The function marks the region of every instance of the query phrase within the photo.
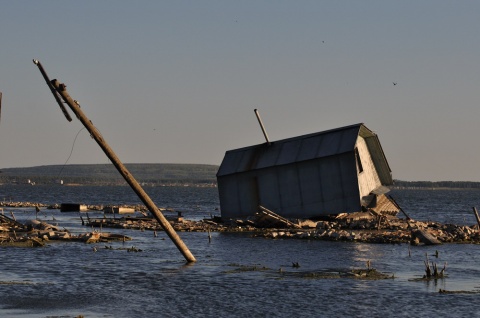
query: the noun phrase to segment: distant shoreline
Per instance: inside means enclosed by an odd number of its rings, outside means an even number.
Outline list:
[[[394,184],[389,188],[404,189],[480,189],[480,182],[466,181],[434,181],[436,182],[430,181],[410,181],[394,180]]]
[[[127,184],[112,164],[73,164],[71,165],[50,165],[33,167],[0,169],[0,185],[13,184],[42,185],[52,185],[79,186],[92,186],[96,185],[115,186],[126,186]],[[128,163],[125,165],[129,171],[142,186],[178,186],[216,187],[217,182],[216,175],[220,166],[203,164],[146,163],[148,164]],[[407,181],[395,179],[392,186],[388,186],[392,189],[430,189],[434,190],[445,189],[480,189],[480,182],[466,181]]]
[[[391,186],[393,187],[388,187],[392,190],[456,190],[460,191],[465,190],[480,190],[480,188],[470,187],[424,187],[405,187]]]
[[[80,165],[76,164],[74,165],[57,165],[41,166],[25,168],[16,168],[0,169],[0,184],[23,184],[38,185],[42,184],[87,185],[125,185],[127,184],[112,164],[88,164]],[[216,174],[219,167],[214,165],[196,164],[134,164],[124,164],[131,174],[141,185],[150,186],[169,186],[216,185]]]

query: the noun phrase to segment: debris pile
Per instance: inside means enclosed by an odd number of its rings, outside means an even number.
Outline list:
[[[47,207],[48,205],[40,203],[28,202],[23,202],[5,201],[0,201],[0,206],[3,207],[17,208],[22,207]]]
[[[378,243],[409,243],[413,245],[424,244],[428,245],[447,243],[469,243],[480,244],[480,233],[478,225],[466,226],[426,221],[417,221],[408,217],[400,218],[395,215],[378,213],[372,210],[361,212],[336,215],[323,220],[297,219],[287,219],[261,206],[255,216],[243,219],[224,219],[214,216],[210,218],[197,221],[185,219],[179,211],[177,216],[167,216],[167,220],[177,232],[249,232],[252,236],[276,239],[305,239]],[[142,213],[142,217],[130,216],[117,216],[107,217],[107,213],[100,218],[91,218],[88,213],[82,213],[81,220],[83,225],[95,228],[116,228],[147,231],[164,231],[158,221],[147,213],[144,206],[120,206],[109,206],[115,208],[132,208],[136,211]],[[44,229],[38,227],[42,226],[34,221],[30,224],[21,224],[1,214],[0,225],[0,242],[12,241],[13,233],[28,233],[34,229],[33,236],[42,240],[70,240],[89,241],[88,237],[74,237],[66,230],[60,230],[52,226]],[[43,205],[36,203],[25,202],[14,205],[22,207],[28,206],[37,207]],[[104,210],[104,205],[88,205],[89,210]],[[102,237],[98,240],[114,239]],[[125,238],[114,238],[123,240]]]
[[[217,217],[197,221],[187,220],[182,217],[166,217],[176,231],[183,232],[248,232],[257,237],[277,239],[283,238],[302,239],[312,239],[336,241],[348,241],[374,243],[409,243],[413,245],[425,244],[429,245],[447,243],[480,243],[480,234],[477,226],[464,226],[431,222],[416,221],[411,219],[404,219],[391,215],[380,215],[373,212],[364,212],[339,215],[328,220],[317,221],[309,220],[288,220],[270,211],[261,209],[254,217],[245,219],[237,219],[223,220]],[[88,218],[85,225],[93,227],[106,227],[140,230],[163,231],[156,219],[149,217],[138,218],[134,217],[104,218]]]
[[[24,223],[17,222],[14,218],[10,218],[0,213],[0,246],[25,247],[35,247],[44,246],[49,241],[58,241],[81,242],[89,243],[108,242],[118,240],[126,241],[132,239],[126,236],[116,234],[92,232],[74,235],[65,229],[61,229],[58,227],[36,219],[27,221]]]
[[[435,222],[424,222],[398,218],[394,216],[380,216],[371,215],[367,212],[365,213],[354,213],[346,216],[342,215],[333,220],[325,221],[317,221],[315,229],[271,229],[258,235],[268,238],[288,238],[315,239],[339,241],[350,241],[374,243],[411,243],[412,245],[425,244],[429,245],[433,244],[452,243],[475,243],[480,244],[480,234],[477,225],[471,226],[463,226],[451,224],[443,224]]]
[[[119,228],[146,231],[164,231],[156,219],[149,217],[139,217],[103,218],[93,218],[87,217],[86,226],[97,228]],[[215,232],[232,231],[232,228],[221,223],[218,223],[211,220],[194,221],[190,220],[186,220],[181,217],[172,218],[167,216],[167,219],[176,232],[206,232],[211,231]],[[244,228],[236,226],[237,231],[244,231],[253,230],[253,226]]]

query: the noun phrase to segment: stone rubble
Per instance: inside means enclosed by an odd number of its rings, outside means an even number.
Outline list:
[[[166,218],[177,232],[247,232],[253,236],[274,239],[300,239],[380,243],[391,243],[395,244],[408,243],[415,245],[420,244],[428,244],[414,233],[421,232],[431,236],[440,243],[467,243],[480,244],[479,225],[467,226],[413,220],[390,215],[383,215],[369,211],[356,213],[343,214],[319,221],[309,220],[288,220],[288,222],[272,223],[278,227],[274,228],[267,227],[264,213],[253,218],[223,220],[219,217],[197,221],[187,220],[180,215]],[[144,215],[140,217],[115,217],[91,218],[86,214],[86,222],[82,219],[82,224],[89,227],[106,228],[119,228],[137,230],[163,231],[156,220],[148,215],[144,206],[119,206],[133,208]],[[36,228],[42,224],[29,224],[25,226],[35,228],[35,236],[42,240],[63,239],[70,240],[79,238],[72,238],[68,231],[52,227],[43,229]],[[0,202],[0,206],[9,207],[45,207],[49,209],[59,209],[61,205],[53,205],[49,206],[31,202]],[[6,224],[0,221],[0,242],[5,241],[6,234],[10,230],[19,232],[18,224]],[[100,205],[89,205],[89,210],[103,210],[104,206]],[[12,235],[7,235],[10,240]]]

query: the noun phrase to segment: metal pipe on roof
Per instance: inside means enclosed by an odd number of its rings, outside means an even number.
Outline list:
[[[254,111],[255,113],[262,130],[262,131],[264,135],[268,146],[270,146],[271,142],[270,143],[269,138],[267,134],[263,124],[259,113],[257,109],[254,109]]]

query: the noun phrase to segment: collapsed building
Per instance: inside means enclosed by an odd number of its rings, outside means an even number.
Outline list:
[[[264,207],[286,218],[320,218],[331,215],[364,211],[370,209],[380,213],[397,214],[398,208],[385,194],[393,183],[391,171],[377,135],[362,123],[353,125],[272,142],[265,143],[227,151],[217,173],[217,178],[221,212],[222,218],[241,218],[253,216],[259,211],[259,206]]]

